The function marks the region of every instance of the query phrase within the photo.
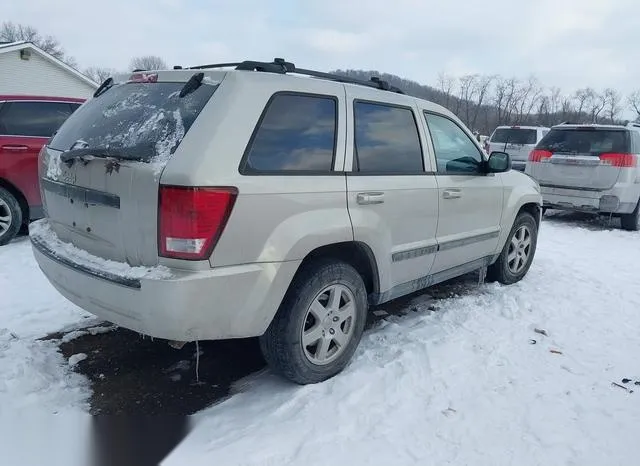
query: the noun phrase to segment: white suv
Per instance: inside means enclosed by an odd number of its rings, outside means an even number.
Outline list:
[[[369,305],[379,304],[474,270],[483,269],[489,278],[508,284],[523,279],[534,257],[542,201],[537,184],[529,177],[509,169],[509,155],[497,152],[487,159],[467,128],[449,111],[430,102],[404,95],[381,80],[361,81],[296,68],[291,62],[273,61],[222,65],[134,74],[129,82],[117,85],[107,82],[65,123],[41,154],[40,167],[47,218],[31,225],[31,239],[36,259],[45,275],[66,298],[97,316],[147,335],[179,342],[259,336],[264,356],[275,371],[298,383],[316,383],[337,374],[347,365],[361,338]]]
[[[635,231],[640,228],[639,202],[640,198],[640,167],[637,160],[640,155],[640,125],[632,124],[626,126],[616,125],[586,125],[564,124],[553,127],[548,135],[542,139],[531,153],[525,172],[538,181],[541,186],[545,208],[579,211],[618,216],[624,229]]]
[[[494,151],[499,151],[508,153],[512,160],[512,165],[514,169],[524,171],[529,154],[533,150],[536,145],[549,131],[549,127],[533,126],[498,126],[484,145],[485,151],[489,154]]]

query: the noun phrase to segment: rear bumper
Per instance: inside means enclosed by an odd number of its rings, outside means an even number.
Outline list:
[[[615,187],[609,190],[603,191],[571,189],[542,186],[541,191],[543,198],[543,206],[547,208],[563,210],[568,210],[595,213],[603,213],[626,214],[630,213],[634,210],[638,200],[636,193],[637,189],[629,189],[622,187]]]
[[[252,337],[261,335],[269,325],[299,265],[298,261],[279,263],[264,263],[234,266],[196,271],[190,271],[171,269],[171,278],[131,278],[95,269],[76,262],[50,247],[46,238],[32,235],[31,240],[35,257],[42,271],[55,288],[66,298],[81,308],[101,318],[121,326],[154,337],[182,341]]]

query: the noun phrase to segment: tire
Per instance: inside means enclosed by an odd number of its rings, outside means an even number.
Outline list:
[[[496,281],[503,284],[508,285],[518,282],[526,275],[534,258],[537,244],[538,225],[534,218],[531,214],[522,211],[516,218],[508,237],[505,245],[496,262],[487,268],[487,279],[490,281]],[[512,255],[515,249],[515,259]],[[528,238],[528,247],[527,243],[526,238]]]
[[[267,331],[259,338],[261,350],[268,364],[273,371],[291,381],[302,385],[318,383],[330,378],[341,372],[349,363],[360,341],[364,330],[368,309],[367,294],[363,279],[353,267],[346,263],[334,260],[320,260],[306,266],[295,277]],[[340,295],[338,306],[331,306],[331,298]],[[337,344],[342,339],[342,345]]]
[[[11,193],[0,186],[0,246],[6,245],[8,243],[18,234],[22,225],[22,211],[18,201]]]
[[[622,229],[629,231],[638,231],[640,228],[640,216],[639,211],[640,207],[640,203],[639,201],[634,210],[631,214],[625,214],[621,215],[621,225]]]

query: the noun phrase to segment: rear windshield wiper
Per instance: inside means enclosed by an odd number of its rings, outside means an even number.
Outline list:
[[[85,148],[71,149],[62,153],[60,157],[60,161],[71,165],[75,159],[82,159],[86,161],[85,157],[102,158],[110,158],[120,160],[148,161],[153,154],[147,154],[142,145],[129,148],[115,148],[105,147]]]

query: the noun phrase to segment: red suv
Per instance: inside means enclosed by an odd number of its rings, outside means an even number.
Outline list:
[[[83,99],[35,96],[20,96],[0,95],[0,246],[9,242],[29,221],[42,217],[43,213],[38,176],[38,154],[42,147],[61,125],[84,101]]]

